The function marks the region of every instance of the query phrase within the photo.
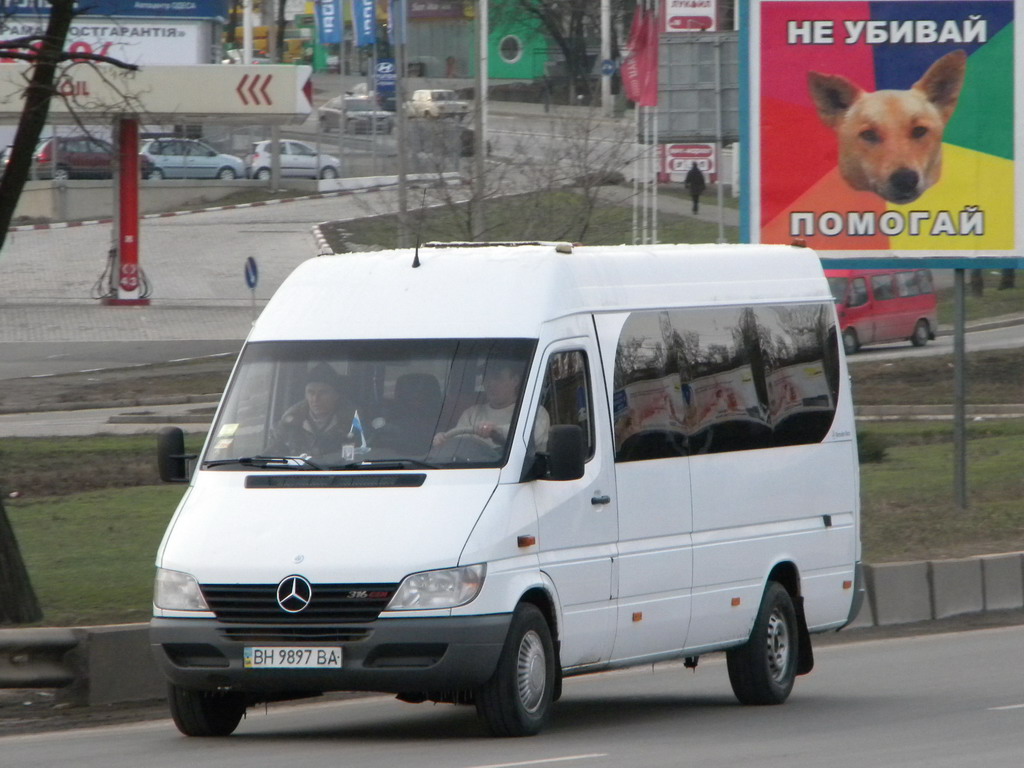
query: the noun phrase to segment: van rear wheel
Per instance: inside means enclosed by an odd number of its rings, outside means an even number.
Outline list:
[[[491,679],[478,690],[476,698],[477,712],[494,736],[525,736],[537,734],[546,723],[552,706],[555,683],[555,653],[547,621],[536,606],[525,603],[516,608],[497,667]]]
[[[770,705],[783,703],[788,697],[794,684],[799,658],[799,636],[795,610],[789,593],[778,582],[770,581],[766,588],[752,632],[747,643],[727,651],[727,663],[730,681],[735,695],[743,705]]]
[[[210,691],[193,691],[169,683],[168,696],[172,718],[179,731],[186,736],[201,737],[229,736],[236,729],[245,712],[246,707],[244,698],[241,694]]]
[[[921,319],[916,324],[910,339],[913,346],[918,347],[924,347],[931,338],[931,333],[929,325],[926,320]]]

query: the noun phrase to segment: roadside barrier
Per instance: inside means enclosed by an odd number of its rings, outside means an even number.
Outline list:
[[[53,628],[23,629],[0,629],[0,688],[62,688],[74,684],[79,674],[79,666],[73,652],[78,648],[83,630]]]
[[[0,689],[60,689],[60,701],[83,706],[150,701],[166,697],[166,685],[151,654],[147,623],[96,627],[0,629]],[[891,626],[989,612],[1024,609],[1024,551],[958,559],[865,565],[867,600],[848,629]]]

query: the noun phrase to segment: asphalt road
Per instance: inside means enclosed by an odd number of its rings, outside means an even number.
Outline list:
[[[790,701],[782,707],[741,708],[732,697],[722,656],[707,657],[693,674],[676,663],[567,680],[550,729],[534,739],[495,739],[486,737],[471,708],[442,705],[407,705],[386,697],[359,698],[339,702],[273,706],[250,713],[233,736],[222,740],[181,738],[169,720],[41,734],[0,737],[0,763],[7,768],[48,768],[72,764],[79,768],[173,768],[193,764],[223,768],[358,766],[362,768],[507,768],[533,766],[663,768],[671,766],[786,768],[827,765],[836,768],[887,766],[942,768],[1019,765],[1024,749],[1024,672],[1020,664],[1024,626],[819,647],[815,672],[799,680]]]
[[[241,347],[242,339],[214,340],[196,340],[138,341],[115,342],[107,341],[85,342],[16,342],[0,343],[0,380],[84,372],[114,368],[121,368],[213,356],[236,356]]]

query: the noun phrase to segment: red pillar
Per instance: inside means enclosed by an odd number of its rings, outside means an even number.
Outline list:
[[[143,296],[142,270],[139,261],[139,191],[140,169],[138,149],[139,124],[137,119],[123,117],[116,120],[118,161],[115,167],[115,183],[117,187],[117,208],[115,212],[116,252],[114,283],[114,294],[104,299],[104,303],[115,305],[149,305],[149,300]]]

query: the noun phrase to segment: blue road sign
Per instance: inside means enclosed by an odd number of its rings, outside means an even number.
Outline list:
[[[258,282],[258,270],[256,262],[253,257],[247,257],[245,264],[245,281],[250,290],[254,290]]]
[[[397,78],[397,68],[393,59],[381,59],[376,63],[375,74],[376,91],[380,92],[391,92],[395,90]]]

